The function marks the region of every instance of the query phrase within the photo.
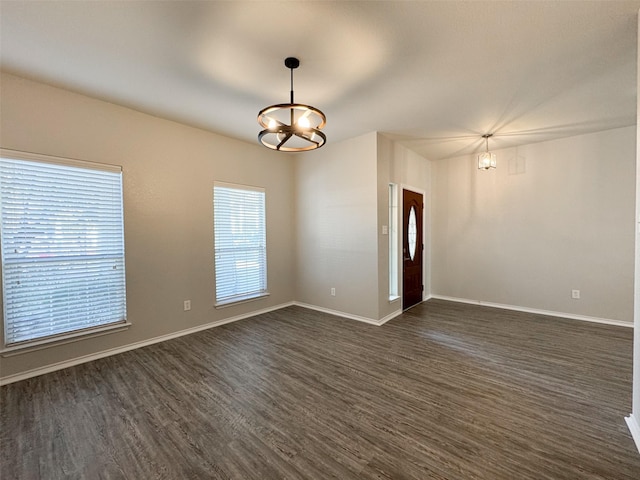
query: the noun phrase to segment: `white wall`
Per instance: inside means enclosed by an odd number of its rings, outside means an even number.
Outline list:
[[[158,118],[67,91],[3,73],[1,79],[0,145],[5,148],[123,166],[128,319],[133,324],[128,330],[34,352],[0,359],[2,377],[164,335],[253,311],[294,301],[293,157]],[[266,187],[268,287],[271,294],[268,298],[219,310],[214,309],[212,190],[214,180]],[[184,313],[182,308],[184,299],[191,299],[192,310]]]
[[[478,171],[473,155],[433,163],[433,177],[432,294],[627,322],[633,319],[634,212],[636,139],[635,126],[497,151],[498,169],[490,171]],[[573,288],[581,291],[580,301],[570,298]]]
[[[376,132],[338,143],[329,143],[321,149],[297,157],[295,165],[297,249],[296,262],[296,299],[303,303],[372,320],[378,319],[377,221],[376,158]],[[331,287],[336,289],[336,296],[330,296]]]

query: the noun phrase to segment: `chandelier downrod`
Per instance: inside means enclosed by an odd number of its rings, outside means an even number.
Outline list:
[[[290,69],[290,102],[291,104],[295,103],[294,100],[293,74],[293,70],[299,67],[299,60],[294,57],[289,57],[285,59],[285,66]]]

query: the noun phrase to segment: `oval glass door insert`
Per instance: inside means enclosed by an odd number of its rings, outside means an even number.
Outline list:
[[[415,255],[416,251],[417,231],[416,211],[414,206],[411,207],[409,214],[407,234],[408,238],[409,254],[412,261],[414,260]]]

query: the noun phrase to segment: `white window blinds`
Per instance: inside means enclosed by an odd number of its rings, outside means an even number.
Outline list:
[[[265,210],[265,190],[255,188],[234,186],[215,183],[214,188],[214,242],[216,293],[216,305],[249,299],[267,294]]]
[[[11,158],[4,151],[0,163],[1,250],[4,310],[4,337],[6,346],[125,321],[126,314],[122,190],[122,171],[114,171]]]

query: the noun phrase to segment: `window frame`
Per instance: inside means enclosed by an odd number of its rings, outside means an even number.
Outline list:
[[[117,165],[96,163],[62,157],[32,153],[0,148],[0,158],[14,161],[46,164],[115,173],[120,175],[120,200],[119,204],[121,211],[119,216],[122,239],[122,290],[118,289],[118,295],[122,295],[122,318],[109,322],[101,323],[84,328],[76,328],[72,330],[7,343],[7,294],[5,286],[5,261],[2,262],[2,277],[0,283],[2,291],[3,313],[2,326],[0,330],[1,342],[0,355],[7,356],[40,349],[124,330],[132,324],[127,321],[126,288],[126,277],[124,237],[124,197],[122,175],[122,167]],[[0,252],[0,258],[4,259],[4,252]],[[3,226],[0,221],[0,230]],[[3,237],[5,232],[0,231]]]
[[[214,308],[223,308],[241,303],[253,301],[269,296],[268,285],[267,235],[267,206],[266,189],[262,187],[217,181],[214,181],[213,190],[213,225],[214,283]],[[262,209],[261,213],[262,225],[262,244],[261,246],[263,262],[259,267],[262,273],[261,288],[243,292],[236,292],[232,295],[219,296],[220,291],[219,286],[220,282],[218,269],[219,264],[216,260],[219,254],[216,238],[218,234],[218,229],[216,229],[216,188],[231,190],[237,190],[247,192],[258,192],[262,194],[262,199],[261,203]]]
[[[401,272],[400,267],[400,258],[399,233],[398,229],[399,223],[399,197],[398,193],[399,189],[397,184],[389,182],[388,189],[389,227],[388,227],[389,267],[388,271],[389,275],[389,287],[388,298],[390,303],[400,298],[399,291],[399,280]]]

